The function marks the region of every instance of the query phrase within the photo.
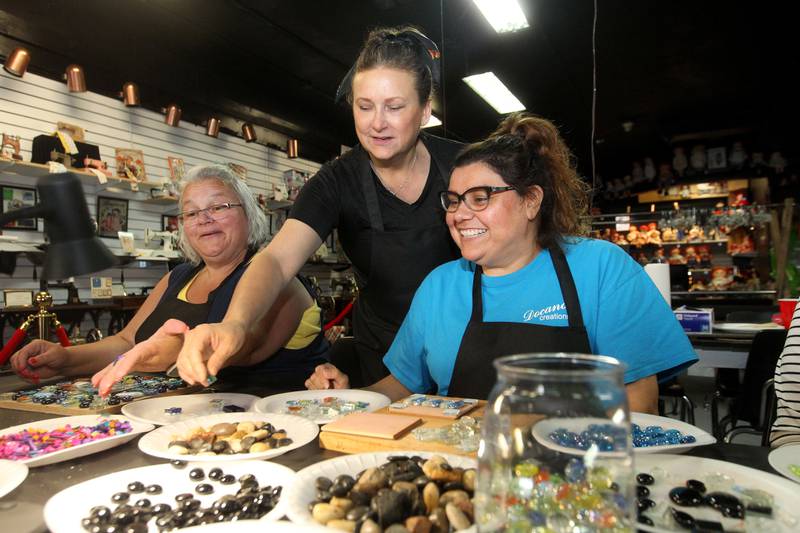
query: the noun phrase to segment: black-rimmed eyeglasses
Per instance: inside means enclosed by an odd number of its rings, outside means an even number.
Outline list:
[[[450,191],[445,191],[440,194],[441,203],[446,212],[455,212],[458,208],[459,204],[463,201],[468,208],[473,211],[480,211],[486,209],[492,195],[515,189],[511,186],[498,187],[486,186],[479,186],[470,188],[461,194]]]
[[[242,207],[242,203],[224,203],[220,204],[216,204],[202,209],[186,211],[178,214],[177,217],[183,224],[188,225],[196,223],[201,219],[200,215],[205,214],[213,220],[216,220],[224,216],[232,207]]]

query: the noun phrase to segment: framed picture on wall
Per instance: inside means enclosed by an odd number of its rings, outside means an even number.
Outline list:
[[[97,208],[98,236],[105,237],[118,238],[118,231],[127,231],[128,227],[128,200],[98,196],[97,199]]]
[[[161,219],[162,221],[162,231],[178,231],[178,219],[177,215],[162,215]]]
[[[185,174],[185,168],[184,159],[175,157],[169,156],[167,157],[170,174],[170,179],[172,183],[177,183],[182,180]]]
[[[0,212],[6,213],[23,208],[35,206],[37,199],[37,194],[36,189],[32,188],[2,185],[2,208]],[[24,218],[6,223],[2,229],[24,230],[33,231],[37,230],[37,218]]]
[[[134,181],[146,181],[147,179],[144,163],[143,150],[123,148],[116,148],[117,177],[130,179]]]

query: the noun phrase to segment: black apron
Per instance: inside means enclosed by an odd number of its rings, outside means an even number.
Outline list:
[[[584,325],[578,296],[572,275],[563,252],[559,246],[553,246],[549,251],[558,278],[568,317],[568,327],[547,326],[538,324],[507,322],[484,322],[481,285],[482,268],[477,265],[474,273],[472,295],[472,314],[462,339],[455,363],[447,396],[486,399],[496,381],[496,371],[492,362],[498,357],[522,353],[545,352],[558,352],[591,353],[589,339]]]
[[[372,384],[389,374],[382,360],[408,311],[414,294],[425,277],[436,267],[455,258],[452,240],[444,220],[428,226],[402,231],[385,231],[379,206],[378,195],[368,157],[364,157],[359,174],[363,176],[362,184],[371,230],[371,248],[370,271],[367,284],[361,289],[354,316],[354,334],[363,383]],[[437,167],[440,177],[445,183],[449,173],[431,154],[431,164]],[[412,260],[408,260],[408,250],[424,250]]]

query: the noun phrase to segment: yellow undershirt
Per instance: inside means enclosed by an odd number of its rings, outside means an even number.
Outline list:
[[[320,321],[321,310],[316,301],[312,301],[312,303],[304,312],[297,329],[291,338],[284,347],[288,349],[295,350],[304,348],[311,344],[316,338],[321,330]],[[187,296],[188,290],[191,285],[199,274],[199,272],[177,293],[177,299],[189,303]]]

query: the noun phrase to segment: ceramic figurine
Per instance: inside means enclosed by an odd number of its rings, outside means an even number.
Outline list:
[[[728,267],[716,267],[712,269],[711,289],[716,290],[727,290],[733,281],[732,273]]]
[[[650,261],[644,252],[639,252],[638,256],[637,257],[637,261],[643,266],[647,265]]]
[[[658,189],[662,194],[666,195],[671,184],[672,184],[673,178],[672,169],[668,163],[663,163],[659,165],[658,179],[657,186],[658,184]]]
[[[678,265],[687,263],[686,262],[685,258],[681,252],[680,246],[670,249],[668,263]]]
[[[675,172],[679,177],[683,177],[685,172],[688,167],[688,160],[685,154],[685,151],[683,147],[675,147],[673,150],[674,158],[673,156],[672,167],[675,171]]]
[[[699,258],[695,249],[694,246],[687,246],[685,250],[685,254],[686,264],[690,267],[697,267],[699,263]]]
[[[704,239],[704,232],[702,228],[695,224],[690,229],[688,235],[687,240],[692,241],[698,241]]]
[[[652,158],[648,157],[644,159],[644,177],[647,182],[651,182],[655,179],[656,175],[656,170],[654,162]]]
[[[777,151],[771,154],[769,158],[768,165],[771,169],[772,168],[776,175],[784,173],[787,162],[786,159],[782,156],[781,152]]]
[[[695,145],[692,149],[690,159],[690,163],[692,170],[696,173],[703,173],[706,169],[707,161],[707,157],[706,153],[705,146],[701,145]]]
[[[651,244],[660,245],[662,244],[661,233],[657,228],[657,223],[653,222],[648,225],[648,230],[647,234],[648,238],[648,242]]]
[[[659,264],[667,263],[667,260],[665,256],[664,249],[662,248],[658,248],[655,252],[654,256],[652,260],[653,263],[661,263]]]
[[[742,142],[737,141],[733,143],[733,144],[729,158],[729,162],[732,167],[737,170],[741,170],[743,167],[748,157],[744,149]]]
[[[672,227],[667,227],[662,230],[661,239],[665,242],[676,241],[677,239],[676,231]]]
[[[698,247],[698,251],[699,263],[701,267],[711,267],[711,256],[709,248],[706,244]]]

